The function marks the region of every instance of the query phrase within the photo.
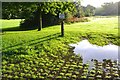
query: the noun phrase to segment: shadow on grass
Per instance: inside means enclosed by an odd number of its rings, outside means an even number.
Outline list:
[[[13,31],[26,31],[38,29],[38,27],[34,27],[26,28],[22,28],[19,26],[14,26],[16,27],[6,28],[0,29],[0,31],[4,32]],[[46,28],[55,26],[57,25],[51,25],[53,26],[50,25],[48,26],[43,26],[43,28]]]
[[[29,41],[29,42],[17,44],[15,45],[6,47],[2,49],[3,53],[5,50],[5,52],[10,50],[17,49],[23,46],[25,46],[25,44],[29,44],[26,46],[29,46],[39,44],[42,42],[47,41],[54,39],[58,37],[62,37],[60,33],[54,33],[56,34],[52,34],[44,37],[38,38],[34,40]]]
[[[38,28],[33,28],[35,29],[31,28],[27,29],[23,28],[21,28],[18,26],[9,28],[0,29],[0,31],[4,32],[11,31],[25,31],[37,29]]]

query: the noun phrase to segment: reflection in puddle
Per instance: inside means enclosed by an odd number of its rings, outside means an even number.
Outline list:
[[[118,58],[118,46],[110,44],[108,45],[103,46],[99,46],[91,44],[90,44],[88,40],[84,40],[76,44],[70,44],[70,46],[75,47],[74,52],[76,54],[80,54],[81,55],[83,59],[83,63],[87,63],[86,62],[91,60],[92,59],[96,59],[100,61],[104,60],[102,59],[106,59],[117,60]]]

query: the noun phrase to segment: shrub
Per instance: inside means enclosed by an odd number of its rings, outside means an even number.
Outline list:
[[[89,21],[88,18],[83,18],[71,17],[73,18],[69,18],[65,20],[66,23],[70,23],[81,22],[88,22]]]

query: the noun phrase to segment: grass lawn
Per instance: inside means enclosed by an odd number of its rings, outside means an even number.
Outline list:
[[[106,45],[110,43],[117,45],[120,45],[119,42],[120,42],[118,34],[118,17],[107,17],[102,18],[98,17],[91,17],[89,22],[81,22],[68,25],[69,24],[65,24],[65,36],[61,38],[60,29],[60,25],[52,26],[51,26],[47,28],[43,28],[42,31],[33,30],[23,31],[16,30],[20,28],[17,27],[16,29],[12,30],[14,26],[14,28],[19,25],[20,20],[4,20],[0,20],[0,22],[2,21],[2,29],[3,29],[7,30],[0,34],[2,34],[2,48],[3,54],[2,58],[3,62],[2,65],[3,74],[3,78],[32,78],[60,78],[64,78],[60,75],[64,75],[64,77],[70,76],[72,78],[77,78],[77,77],[81,78],[86,76],[80,76],[80,72],[79,71],[77,76],[77,71],[76,67],[81,67],[78,69],[84,70],[85,69],[81,68],[83,66],[81,57],[74,54],[72,52],[69,46],[70,43],[75,43],[84,39],[88,39],[91,43],[99,45]],[[71,71],[76,71],[75,74],[71,73],[67,71],[71,65],[75,66],[71,67]],[[86,64],[84,68],[88,67]],[[65,75],[63,74],[68,74],[69,75]],[[74,75],[75,76],[72,76],[70,75]],[[73,60],[72,61],[72,62],[69,61]]]
[[[19,26],[21,19],[17,19],[5,20],[4,19],[2,20],[1,18],[0,22],[2,23],[2,27],[0,27],[0,29],[11,28]]]

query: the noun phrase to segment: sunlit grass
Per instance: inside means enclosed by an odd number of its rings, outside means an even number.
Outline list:
[[[74,70],[74,67],[81,69],[83,65],[81,65],[82,63],[80,57],[81,56],[75,56],[73,53],[71,54],[69,43],[75,43],[82,40],[83,39],[88,39],[91,43],[99,45],[106,45],[110,43],[112,43],[116,45],[120,45],[119,43],[118,28],[118,19],[117,17],[99,18],[94,17],[89,19],[92,21],[88,22],[82,22],[71,24],[70,25],[66,24],[64,25],[65,29],[65,36],[63,37],[61,37],[60,30],[61,32],[60,25],[52,26],[45,28],[42,29],[42,31],[37,31],[37,29],[35,30],[21,31],[17,30],[18,28],[15,30],[11,31],[7,30],[7,28],[12,28],[19,25],[19,21],[21,20],[1,20],[3,25],[2,26],[3,29],[6,28],[7,31],[4,31],[2,34],[2,50],[3,55],[2,57],[3,63],[2,69],[3,67],[3,76],[9,78],[22,78],[23,76],[28,77],[34,77],[39,78],[52,77],[55,75],[48,72],[50,71],[50,70],[55,72],[59,70],[61,67],[63,68],[60,75],[58,74],[57,78],[61,78],[61,74],[62,75],[65,74],[65,78],[68,76],[72,75],[72,79],[73,78],[77,78],[78,77],[77,75],[73,75],[69,72],[67,74],[63,72],[67,71],[67,66],[73,65],[71,68],[72,73],[73,71],[78,74],[78,72]],[[79,63],[79,66],[77,66],[76,61],[76,59]],[[64,62],[66,62],[66,66],[63,67]],[[84,75],[80,77],[86,77],[86,75]],[[70,61],[70,60],[73,60],[71,64]],[[42,76],[44,75],[49,75],[47,76]],[[5,54],[9,54],[10,55],[5,55]],[[46,69],[45,70],[45,71],[42,70]],[[55,66],[58,65],[57,67]]]
[[[0,22],[2,23],[2,27],[1,25],[0,29],[3,28],[1,29],[9,28],[18,27],[20,23],[21,19],[12,19],[10,20],[0,20]]]
[[[85,36],[90,40],[94,39],[98,40],[99,40],[99,38],[103,39],[106,42],[105,40],[108,38],[105,37],[116,37],[115,39],[117,38],[118,34],[118,21],[117,17],[111,17],[113,18],[109,17],[111,18],[94,18],[89,22],[84,22],[76,23],[68,25],[64,25],[65,29],[65,37],[57,37],[61,39],[61,41],[67,40],[71,42],[71,38],[73,38],[72,40],[74,41],[76,41],[77,38],[77,41],[82,39],[79,37],[83,37]],[[11,31],[13,32],[9,31],[5,32],[3,36],[2,34],[3,42],[3,48],[13,45],[20,44],[20,43],[24,43],[28,42],[32,40],[36,40],[36,39],[51,35],[52,36],[53,34],[60,33],[61,29],[60,31],[60,25],[56,25],[58,26],[52,26],[47,28],[43,28],[42,31],[33,30],[27,31]],[[2,27],[5,28],[10,28],[12,26],[18,26],[20,20],[3,20]],[[97,41],[98,43],[95,44],[102,45],[99,42],[100,41]],[[89,38],[88,35],[90,36],[94,36],[94,38],[93,37]],[[55,40],[58,38],[53,39]],[[107,39],[109,40],[111,40],[111,39]],[[91,42],[95,43],[92,41],[91,41]],[[116,41],[115,44],[117,44]],[[114,39],[113,40],[114,42]]]

